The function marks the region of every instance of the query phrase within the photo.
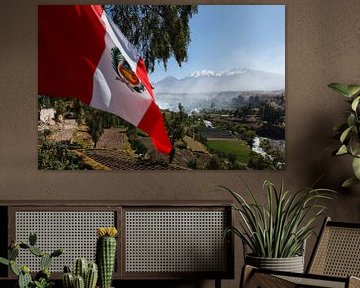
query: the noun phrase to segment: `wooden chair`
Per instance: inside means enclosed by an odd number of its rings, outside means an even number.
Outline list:
[[[251,288],[296,287],[324,287],[339,288],[337,287],[351,288],[360,287],[360,224],[351,223],[333,222],[330,218],[326,218],[323,225],[305,274],[286,272],[282,272],[260,269],[247,265],[243,268],[240,287],[245,288]]]

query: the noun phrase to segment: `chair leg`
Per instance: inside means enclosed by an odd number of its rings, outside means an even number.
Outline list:
[[[255,268],[249,265],[244,265],[244,268],[243,266],[241,276],[239,288],[244,288],[248,287],[252,275]]]
[[[287,288],[295,288],[296,284],[280,278],[272,275],[270,274],[258,272],[256,271],[257,269],[251,266],[247,265],[243,267],[241,279],[240,284],[240,288],[272,288],[276,287]],[[358,286],[354,286],[354,288],[356,287]]]

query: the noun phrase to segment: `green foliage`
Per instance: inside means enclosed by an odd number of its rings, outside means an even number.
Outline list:
[[[197,158],[193,158],[191,159],[187,162],[187,166],[190,168],[195,170],[198,169],[198,162]]]
[[[148,150],[144,143],[138,138],[139,135],[138,130],[136,127],[130,124],[129,125],[128,129],[126,133],[130,144],[132,149],[138,154],[142,154],[142,155],[146,154]],[[142,135],[141,132],[140,135]]]
[[[137,48],[145,62],[148,71],[154,71],[156,61],[162,61],[166,69],[168,59],[173,56],[180,67],[181,63],[187,60],[187,51],[190,41],[190,34],[189,21],[192,16],[197,13],[197,5],[112,5],[106,7],[107,12],[110,14],[113,20],[130,42]]]
[[[95,111],[91,114],[87,115],[86,122],[89,128],[89,132],[93,140],[94,140],[95,146],[96,148],[97,143],[101,136],[104,130],[103,127],[101,119],[102,115],[102,112],[98,111]]]
[[[257,153],[253,151],[251,151],[249,155],[248,167],[252,169],[259,170],[272,170],[273,168],[272,164],[269,158],[267,157],[262,156],[262,155]]]
[[[36,241],[37,237],[35,233],[30,233],[29,238],[29,243],[19,242],[21,243],[14,243],[9,250],[8,254],[9,260],[4,258],[0,257],[0,263],[9,266],[14,274],[18,277],[18,284],[19,288],[49,288],[53,286],[53,282],[50,279],[50,273],[49,268],[53,257],[59,256],[63,253],[63,249],[59,249],[50,254],[42,252],[36,245]],[[16,262],[20,249],[27,250],[34,255],[41,258],[41,264],[40,262],[41,269],[36,275],[34,280],[32,280],[29,267],[27,266],[19,266]]]
[[[75,170],[80,168],[82,164],[82,160],[74,153],[69,149],[70,145],[67,141],[54,142],[46,140],[45,138],[41,136],[41,133],[39,133],[38,158],[38,169],[51,170]]]
[[[334,153],[334,155],[345,155],[347,154],[353,156],[352,166],[355,177],[352,177],[343,182],[342,187],[348,187],[352,185],[360,183],[360,117],[359,113],[360,89],[360,85],[346,85],[338,83],[332,83],[327,86],[332,89],[341,95],[347,98],[347,101],[350,105],[350,109],[348,113],[346,122],[343,123],[334,128],[334,129],[338,134],[340,145]]]
[[[326,189],[305,188],[295,193],[290,193],[290,191],[285,191],[283,183],[279,189],[269,181],[265,181],[264,185],[267,195],[266,207],[258,203],[251,189],[243,182],[245,188],[245,192],[252,200],[247,202],[242,195],[224,186],[219,186],[234,197],[236,203],[233,207],[240,217],[239,223],[240,227],[229,227],[226,231],[226,233],[232,232],[243,240],[243,243],[249,247],[255,257],[279,258],[285,258],[300,255],[305,240],[309,238],[314,231],[316,221],[325,211],[326,207],[318,204],[319,200],[330,199],[334,191]]]
[[[33,283],[33,287],[36,288],[50,288],[54,286],[55,285],[54,282],[50,282],[43,278],[39,279],[41,280],[35,281]]]
[[[179,107],[179,112],[169,112],[169,116],[168,117],[164,117],[166,127],[172,144],[174,145],[176,141],[181,140],[182,140],[185,134],[185,128],[187,123],[188,117],[188,116],[184,109],[183,105],[179,102],[178,109]]]

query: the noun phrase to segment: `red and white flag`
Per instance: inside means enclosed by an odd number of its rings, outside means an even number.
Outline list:
[[[149,134],[154,146],[162,153],[168,154],[172,151],[172,146],[169,140],[161,113],[155,101],[152,86],[149,80],[144,62],[134,48],[106,14],[100,5],[40,5],[38,11],[39,67],[38,94],[59,97],[74,97],[91,106],[117,115]]]

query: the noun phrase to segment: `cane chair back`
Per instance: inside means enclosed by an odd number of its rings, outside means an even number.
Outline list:
[[[327,218],[325,223],[323,226],[322,231],[307,270],[307,273],[320,275],[335,276],[340,276],[344,277],[353,276],[360,277],[360,224],[334,222],[330,221],[330,218]]]

